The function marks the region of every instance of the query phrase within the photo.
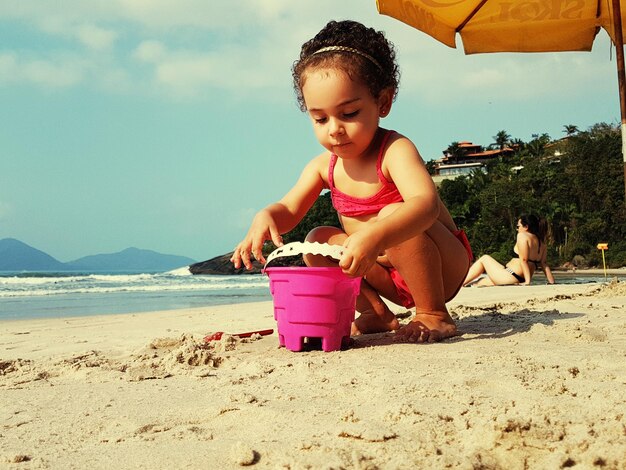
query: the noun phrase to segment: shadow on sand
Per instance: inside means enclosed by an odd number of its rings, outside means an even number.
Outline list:
[[[466,316],[457,320],[459,335],[448,341],[461,341],[481,339],[494,339],[507,337],[529,331],[534,325],[539,324],[546,326],[553,326],[557,321],[583,317],[584,313],[562,313],[557,310],[544,310],[540,311],[524,309],[503,314],[495,309],[483,309],[473,308],[472,310],[484,311],[482,314]],[[472,335],[472,337],[465,337],[465,335]]]
[[[584,313],[562,313],[557,310],[543,311],[524,309],[507,313],[501,313],[494,307],[479,308],[475,307],[464,307],[464,317],[456,319],[459,335],[442,341],[447,343],[486,339],[494,339],[503,338],[529,331],[534,325],[539,324],[552,327],[557,321],[573,319],[583,317]],[[380,333],[352,337],[350,343],[350,348],[357,348],[397,344],[394,333]],[[472,312],[469,316],[465,316],[468,312]]]

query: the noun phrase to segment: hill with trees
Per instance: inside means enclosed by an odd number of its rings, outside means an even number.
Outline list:
[[[440,194],[458,225],[466,230],[475,254],[491,254],[503,263],[510,259],[518,217],[525,213],[533,213],[546,219],[550,225],[549,242],[549,263],[558,267],[567,263],[579,266],[598,266],[602,264],[601,254],[597,249],[597,243],[608,242],[607,262],[610,267],[626,266],[626,219],[623,162],[621,152],[621,137],[619,127],[601,123],[581,132],[573,125],[564,126],[567,137],[553,142],[547,134],[537,135],[529,142],[516,141],[516,152],[514,156],[489,162],[486,172],[476,171],[470,175],[443,181],[439,189]]]

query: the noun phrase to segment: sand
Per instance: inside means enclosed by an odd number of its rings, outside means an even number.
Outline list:
[[[294,352],[279,347],[277,335],[240,339],[227,334],[219,341],[206,345],[203,336],[218,331],[233,333],[276,327],[270,302],[148,313],[74,318],[0,322],[0,468],[117,468],[394,469],[436,468],[491,469],[626,469],[626,286],[615,281],[609,284],[464,288],[448,306],[457,319],[461,335],[437,344],[405,344],[394,342],[393,333],[357,337],[349,349],[333,352],[317,350]]]

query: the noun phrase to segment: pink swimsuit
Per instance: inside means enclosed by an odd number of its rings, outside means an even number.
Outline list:
[[[383,186],[377,193],[372,196],[364,198],[353,197],[342,192],[335,187],[333,174],[335,165],[338,157],[333,153],[331,156],[328,173],[328,179],[332,202],[334,207],[341,216],[354,217],[378,213],[384,207],[392,203],[399,202],[403,202],[403,199],[394,183],[388,180],[384,175],[381,168],[384,150],[386,144],[390,136],[395,131],[387,131],[382,141],[376,165],[377,172],[379,179]]]
[[[387,179],[384,175],[381,168],[385,146],[389,138],[394,132],[389,130],[383,138],[376,164],[377,174],[383,186],[375,195],[364,198],[353,197],[340,191],[335,187],[333,174],[335,165],[337,161],[337,155],[331,154],[328,173],[328,178],[333,206],[341,216],[354,217],[378,213],[384,207],[392,203],[404,201],[395,184]],[[402,304],[406,308],[411,308],[415,306],[414,300],[404,280],[395,268],[382,266],[388,270]],[[452,232],[466,248],[470,262],[473,258],[470,245],[465,234],[462,230]]]

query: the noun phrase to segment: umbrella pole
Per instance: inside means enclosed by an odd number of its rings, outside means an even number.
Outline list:
[[[622,153],[624,165],[625,199],[626,201],[626,85],[624,59],[624,48],[622,28],[620,0],[612,0],[614,36],[616,51],[616,56],[620,104],[621,122]]]

